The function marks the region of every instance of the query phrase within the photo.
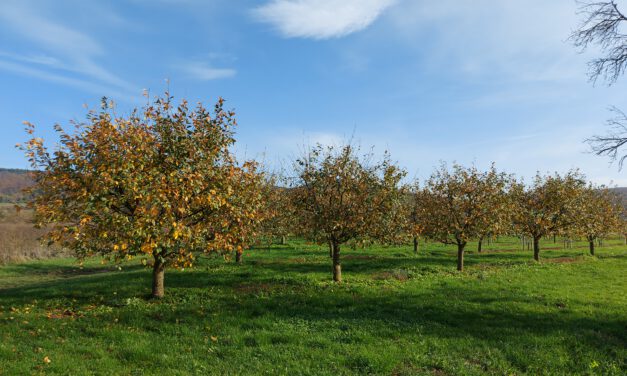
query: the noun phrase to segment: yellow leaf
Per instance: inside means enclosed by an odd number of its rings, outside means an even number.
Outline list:
[[[47,356],[46,355],[43,359],[43,362],[47,364],[49,364],[51,361],[49,357]]]

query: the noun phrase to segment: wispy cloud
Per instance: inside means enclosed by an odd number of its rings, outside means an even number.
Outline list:
[[[477,0],[440,0],[436,2],[428,1],[405,1],[399,6],[390,11],[389,25],[399,36],[407,38],[407,44],[415,44],[415,40],[429,37],[430,43],[417,45],[422,52],[427,51],[434,67],[439,70],[452,68],[469,77],[489,77],[493,80],[512,79],[516,81],[559,82],[585,78],[585,57],[579,56],[573,46],[566,42],[570,31],[577,24],[576,5],[573,0],[537,0],[515,1]]]
[[[1,65],[5,69],[36,77],[50,77],[63,78],[58,70],[70,72],[78,76],[56,80],[61,83],[85,81],[83,86],[87,87],[93,84],[105,85],[129,92],[137,91],[136,87],[99,64],[97,59],[105,55],[106,49],[97,41],[85,33],[54,21],[49,17],[38,12],[39,7],[20,2],[7,1],[0,4],[0,20],[3,28],[8,29],[16,36],[27,42],[26,46],[38,50],[31,54],[21,54],[3,51],[0,56],[11,61],[6,61]],[[58,71],[45,72],[40,69],[54,69]],[[15,69],[17,64],[22,64],[24,69]]]
[[[388,8],[396,2],[396,0],[345,0],[341,1],[331,0],[274,0],[253,10],[253,14],[257,19],[273,26],[286,38],[301,38],[324,39],[344,36],[365,29],[371,24]]]
[[[233,77],[236,75],[237,71],[232,68],[216,68],[206,62],[198,61],[190,61],[177,64],[178,68],[191,79],[202,80],[204,81],[209,80],[221,79]]]
[[[99,95],[104,95],[131,102],[137,98],[124,91],[86,80],[65,76],[48,71],[0,59],[0,70],[11,72],[24,76],[32,77],[41,80],[61,84],[67,86],[74,87],[83,91]]]

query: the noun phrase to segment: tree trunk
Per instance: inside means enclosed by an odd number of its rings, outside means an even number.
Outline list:
[[[539,261],[540,245],[540,237],[538,236],[534,236],[533,239],[534,261]]]
[[[458,243],[458,251],[457,266],[457,270],[459,271],[463,271],[464,267],[464,251],[465,243]]]
[[[478,242],[478,247],[477,249],[479,254],[480,253],[482,252],[482,244],[483,238],[480,238]]]
[[[341,268],[340,257],[340,246],[337,242],[333,242],[332,244],[333,250],[333,281],[336,282],[342,282]]]
[[[418,253],[419,249],[419,241],[418,237],[414,237],[413,240],[413,247],[414,253]]]
[[[165,264],[157,258],[155,258],[155,262],[153,268],[152,293],[152,298],[160,299],[164,297],[164,280]]]
[[[285,245],[286,243],[286,239],[285,235],[283,235],[281,236],[280,245]]]
[[[553,238],[553,242],[555,245],[556,241],[556,236],[554,233]]]
[[[595,254],[595,247],[594,240],[593,238],[589,238],[589,245],[590,255],[594,256]]]
[[[332,258],[333,258],[333,243],[330,239],[329,241],[329,257]]]
[[[242,263],[242,261],[243,251],[239,250],[237,250],[236,253],[236,263]]]

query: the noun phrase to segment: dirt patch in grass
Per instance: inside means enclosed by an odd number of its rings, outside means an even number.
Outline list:
[[[303,257],[299,257],[301,258],[291,258],[284,260],[288,263],[297,264],[303,263],[305,263],[308,261]]]
[[[393,270],[391,271],[386,271],[373,274],[372,277],[375,280],[396,280],[404,282],[410,279],[410,275],[407,271],[403,270]]]
[[[46,313],[46,317],[49,319],[73,319],[81,317],[85,316],[84,315],[78,312],[74,311],[70,309],[55,309]]]
[[[573,263],[582,261],[582,257],[560,257],[558,258],[554,258],[544,259],[541,261],[552,263]]]
[[[482,252],[478,252],[478,254],[482,254],[499,253],[513,253],[520,252],[520,250],[511,250],[501,249],[498,249],[494,250],[482,250]]]
[[[449,374],[441,368],[433,368],[431,372],[432,372],[433,375],[440,376],[445,376]]]
[[[376,256],[368,255],[345,255],[347,256],[343,256],[343,260],[369,260],[378,258]]]

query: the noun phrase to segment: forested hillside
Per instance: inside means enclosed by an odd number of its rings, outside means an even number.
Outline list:
[[[32,184],[32,180],[27,170],[15,169],[10,169],[0,168],[0,202],[16,202],[23,201],[25,197],[22,190]]]

